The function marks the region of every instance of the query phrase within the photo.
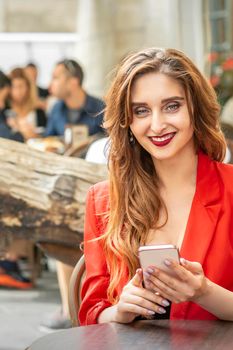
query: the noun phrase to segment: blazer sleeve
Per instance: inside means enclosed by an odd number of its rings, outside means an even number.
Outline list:
[[[96,211],[96,200],[101,201],[101,198],[95,198],[95,185],[89,191],[87,196],[86,209],[84,233],[84,252],[86,268],[86,276],[83,284],[81,293],[82,301],[79,312],[79,320],[81,325],[88,325],[97,323],[98,317],[102,310],[112,305],[108,300],[107,295],[107,291],[109,284],[109,275],[103,250],[101,240],[93,241],[89,241],[100,236],[104,231],[104,227],[100,215]]]

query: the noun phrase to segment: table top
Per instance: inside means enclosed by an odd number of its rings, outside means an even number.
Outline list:
[[[136,349],[145,350],[151,349],[168,350],[233,350],[233,322],[221,321],[195,321],[179,320],[175,321],[167,320],[139,321],[127,325],[114,323],[107,323],[82,327],[78,327],[52,333],[36,340],[27,350],[87,350],[91,349],[100,350]]]

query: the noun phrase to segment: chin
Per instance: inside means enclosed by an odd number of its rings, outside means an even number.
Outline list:
[[[180,154],[180,150],[164,149],[160,151],[158,151],[150,152],[151,156],[156,160],[162,161],[165,160],[170,160],[174,159]]]
[[[162,160],[169,159],[175,156],[176,154],[176,152],[169,147],[170,149],[166,148],[168,149],[163,148],[159,149],[147,149],[147,151],[152,157],[153,158],[158,160]]]
[[[160,161],[172,159],[174,156],[175,155],[168,155],[170,154],[165,155],[161,155],[155,154],[157,155],[152,155],[152,158],[156,159],[154,160],[158,160]]]

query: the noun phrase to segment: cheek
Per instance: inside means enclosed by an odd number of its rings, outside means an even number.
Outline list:
[[[4,91],[2,95],[4,100],[8,97],[9,93],[9,91],[5,90],[7,91]]]
[[[193,125],[188,114],[189,113],[185,113],[181,115],[176,119],[178,120],[174,120],[174,121],[173,125],[177,127],[178,129],[188,133],[193,133],[194,129],[193,130]]]
[[[191,135],[192,134],[194,133],[194,129],[192,124],[190,120],[189,123],[188,121],[186,127],[187,133],[188,131]]]
[[[59,85],[57,81],[53,81],[51,84],[51,88],[50,86],[51,90],[52,93],[57,91],[57,89]]]
[[[23,88],[25,89],[22,89],[21,94],[22,97],[27,97],[29,94],[29,92],[27,88]]]
[[[12,89],[11,94],[12,98],[16,98],[17,99],[20,95],[19,90],[17,89]]]
[[[50,86],[52,93],[56,88],[56,83],[55,82],[51,83],[51,86]]]
[[[142,135],[147,131],[150,126],[148,122],[144,119],[133,119],[132,123],[130,125],[131,130],[135,136],[138,135]]]
[[[183,135],[184,139],[188,140],[187,141],[192,139],[194,135],[194,131],[193,127],[191,123],[187,123],[183,129]]]

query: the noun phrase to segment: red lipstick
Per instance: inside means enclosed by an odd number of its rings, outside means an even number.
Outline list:
[[[150,137],[150,141],[156,146],[161,147],[165,146],[169,144],[173,138],[175,136],[176,132],[171,132],[173,133],[168,133],[161,136],[156,136]]]

